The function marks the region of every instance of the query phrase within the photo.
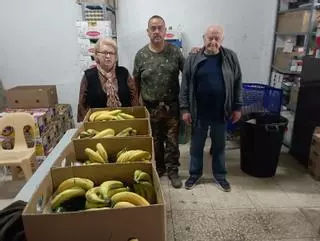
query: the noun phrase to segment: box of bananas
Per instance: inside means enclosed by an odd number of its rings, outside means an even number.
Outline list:
[[[129,120],[138,119],[149,119],[149,114],[146,108],[144,107],[120,107],[118,108],[106,108],[90,109],[85,117],[84,122],[92,122],[111,121]]]
[[[89,165],[93,165],[109,163],[117,163],[124,164],[122,163],[145,162],[151,162],[153,159],[153,152],[152,137],[135,137],[130,138],[114,138],[92,139],[87,139],[80,141],[73,140],[75,155],[75,159],[78,164]]]
[[[52,169],[50,173],[38,187],[27,206],[23,214],[26,235],[28,240],[38,241],[75,240],[79,241],[92,240],[104,241],[113,236],[112,240],[129,240],[133,237],[142,240],[164,241],[166,236],[165,223],[165,206],[159,178],[151,163],[134,163],[126,165],[120,165],[114,164],[98,166],[59,168]],[[54,230],[54,232],[48,232],[44,230]],[[44,204],[39,206],[39,200]]]
[[[151,136],[151,130],[150,125],[148,119],[137,119],[133,120],[122,121],[106,122],[85,122],[74,135],[74,139],[80,139],[91,138],[95,139],[102,138],[120,137],[141,136]]]

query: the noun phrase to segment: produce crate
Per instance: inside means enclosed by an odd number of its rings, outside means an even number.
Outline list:
[[[154,157],[153,141],[152,137],[125,137],[121,138],[113,138],[91,139],[74,139],[73,141],[76,161],[84,162],[88,160],[88,156],[84,153],[86,148],[90,148],[96,150],[97,143],[101,143],[106,150],[108,154],[109,158],[109,162],[115,162],[116,156],[120,151],[125,149],[130,150],[140,149],[141,150],[148,151],[152,156],[152,161]]]
[[[159,178],[152,164],[148,163],[134,163],[126,165],[115,164],[96,166],[90,166],[63,168],[54,168],[43,180],[38,186],[23,212],[22,216],[25,234],[28,240],[37,241],[55,241],[60,240],[71,241],[75,240],[80,241],[86,241],[91,240],[100,241],[113,240],[117,241],[128,240],[135,237],[139,240],[166,241],[166,215],[164,199]],[[156,203],[149,206],[114,209],[107,209],[91,211],[79,211],[59,213],[52,213],[48,211],[48,206],[54,191],[62,181],[74,177],[79,177],[91,179],[97,185],[108,180],[118,180],[123,182],[127,185],[132,186],[133,182],[133,174],[136,169],[149,173],[152,177],[156,195]],[[61,159],[65,158],[60,156]]]
[[[136,129],[136,137],[143,136],[151,136],[151,128],[150,123],[148,119],[135,119],[133,120],[109,121],[103,122],[86,122],[81,125],[73,137],[75,139],[79,139],[79,136],[81,132],[89,129],[93,129],[97,131],[102,131],[109,128],[114,130],[116,134],[129,127],[132,127],[135,131]]]

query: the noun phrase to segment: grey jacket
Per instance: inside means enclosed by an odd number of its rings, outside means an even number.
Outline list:
[[[222,55],[222,71],[225,85],[226,95],[224,107],[225,117],[226,121],[231,115],[233,110],[240,110],[242,105],[242,76],[240,67],[238,59],[236,54],[232,50],[225,48],[221,47],[220,51]],[[195,74],[197,70],[200,63],[207,59],[202,50],[201,52],[194,54],[190,54],[187,59],[184,65],[180,94],[180,107],[182,114],[187,112],[191,113],[192,119],[192,123],[195,124],[197,119],[197,103],[195,94],[196,80]]]

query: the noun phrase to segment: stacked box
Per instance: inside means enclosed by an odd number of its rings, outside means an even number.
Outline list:
[[[35,169],[41,164],[59,141],[62,137],[65,132],[69,129],[74,128],[74,125],[72,112],[71,105],[65,104],[58,104],[52,108],[23,109],[6,109],[6,112],[0,113],[0,117],[8,113],[17,112],[26,112],[31,114],[34,118],[36,124],[34,129],[34,133],[30,132],[30,127],[26,127],[24,131],[25,136],[28,147],[33,147],[35,144],[36,154],[36,162],[38,162],[34,164]],[[14,131],[12,127],[6,127],[2,132],[0,139],[3,149],[13,149],[14,145]]]
[[[312,175],[316,180],[320,180],[320,127],[317,127],[314,133],[311,144],[309,159],[309,170]]]

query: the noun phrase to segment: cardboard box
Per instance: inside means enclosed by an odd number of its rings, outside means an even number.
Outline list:
[[[77,0],[75,1],[79,4],[83,3],[90,4],[107,4],[113,7],[116,7],[114,3],[115,2],[116,4],[117,0]]]
[[[274,61],[274,65],[278,68],[284,70],[290,71],[291,65],[291,60],[295,57],[302,57],[303,55],[303,53],[299,53],[295,52],[289,53],[283,52],[283,48],[278,48],[277,47]]]
[[[112,35],[111,21],[81,21],[77,22],[77,28],[78,38],[87,39],[99,39],[103,37],[111,37]]]
[[[136,119],[150,119],[150,116],[148,111],[145,107],[141,106],[136,106],[134,107],[126,107],[108,108],[98,108],[90,109],[87,113],[84,119],[84,122],[89,122],[89,117],[93,112],[98,111],[109,110],[113,110],[117,109],[122,110],[123,113],[129,114],[135,116]]]
[[[18,86],[13,88],[6,91],[7,103],[9,108],[43,108],[54,107],[58,102],[56,87],[55,85],[41,85],[39,86]]]
[[[283,13],[279,15],[278,20],[277,32],[282,33],[306,32],[308,31],[310,16],[311,12],[307,10],[302,10],[304,11],[296,11]]]
[[[73,139],[75,155],[76,160],[83,162],[89,159],[88,158],[84,151],[86,147],[96,150],[96,144],[101,143],[104,147],[108,153],[110,162],[115,162],[117,153],[124,149],[130,150],[139,149],[150,152],[153,159],[154,157],[153,144],[152,137],[124,137],[122,138],[113,138],[91,139]]]
[[[36,147],[36,151],[35,149],[36,156],[47,156],[52,150],[55,145],[56,145],[55,140],[55,134],[54,129],[52,126],[51,128],[47,130],[47,131],[44,135],[39,138],[37,138],[34,140]]]
[[[64,168],[52,169],[51,171],[39,185],[23,212],[22,217],[26,236],[29,241],[55,241],[59,240],[68,241],[86,241],[90,240],[99,241],[107,241],[105,240],[120,241],[128,240],[131,238],[136,238],[140,241],[166,241],[166,214],[163,194],[161,188],[160,181],[153,166],[147,163],[134,164],[114,164],[97,166]],[[68,178],[75,177],[82,177],[92,179],[97,186],[104,181],[111,180],[120,180],[131,186],[133,174],[135,169],[140,169],[147,172],[153,176],[153,181],[157,196],[157,204],[146,207],[141,207],[92,211],[83,211],[53,214],[44,212],[46,205],[49,201],[53,192],[61,182]]]
[[[50,111],[47,109],[36,110],[20,109],[6,109],[6,112],[4,112],[0,113],[0,118],[9,113],[16,112],[25,112],[30,113],[33,117],[35,121],[36,124],[34,130],[34,137],[37,138],[43,135],[52,125],[51,120],[52,120],[52,116]]]
[[[74,138],[78,138],[81,131],[92,129],[99,131],[106,130],[104,129],[110,128],[115,130],[116,134],[120,132],[126,128],[131,127],[135,130],[137,131],[136,137],[137,136],[151,136],[151,127],[148,119],[136,119],[134,120],[113,121],[111,122],[86,122],[81,125],[77,131],[74,136]]]

